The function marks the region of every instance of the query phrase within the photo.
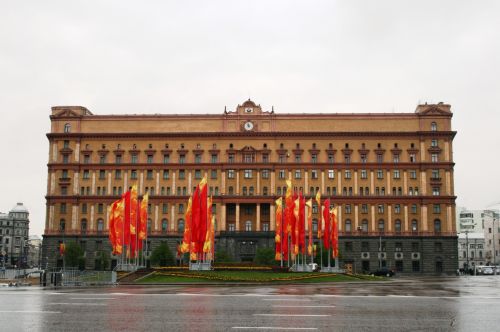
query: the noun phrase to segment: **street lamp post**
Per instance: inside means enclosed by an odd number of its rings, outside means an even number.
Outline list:
[[[466,238],[466,269],[465,273],[468,274],[469,274],[469,253],[468,236],[469,230],[465,230]]]

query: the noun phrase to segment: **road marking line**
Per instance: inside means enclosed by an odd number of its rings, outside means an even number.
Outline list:
[[[232,329],[248,329],[267,330],[318,330],[318,328],[307,328],[289,327],[232,327]]]
[[[287,298],[284,298],[280,299],[262,299],[265,301],[288,301],[305,302],[311,302],[311,300],[309,299],[299,299]]]
[[[72,303],[67,302],[65,303],[47,303],[50,305],[78,305],[95,306],[104,306],[107,304],[101,303],[82,303],[70,302]]]
[[[115,298],[99,298],[95,297],[97,298],[69,298],[72,300],[115,300]]]
[[[331,305],[274,305],[271,307],[282,308],[334,308],[337,306]]]
[[[332,315],[316,314],[253,314],[253,316],[261,316],[280,317],[328,317]]]
[[[25,310],[1,310],[0,313],[27,313],[31,314],[35,313],[52,314],[61,314],[61,312],[59,311],[43,311]]]

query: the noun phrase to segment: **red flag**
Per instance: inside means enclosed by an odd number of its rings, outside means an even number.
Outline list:
[[[183,239],[180,249],[182,253],[186,253],[190,251],[192,232],[192,195],[189,199],[187,208],[185,214],[185,225]]]
[[[301,249],[302,254],[305,254],[305,248],[306,250],[305,241],[305,198],[300,193],[300,199],[299,220],[299,245]]]
[[[324,225],[321,210],[321,206],[322,208],[321,201],[321,195],[319,191],[318,190],[315,200],[316,200],[320,216],[319,217],[318,228],[317,235],[318,239],[321,239],[322,237]]]
[[[329,249],[330,247],[330,200],[326,199],[323,204],[323,209],[324,229],[323,243],[325,249]]]
[[[129,246],[130,244],[130,228],[131,218],[130,213],[131,209],[130,202],[131,193],[132,192],[128,191],[121,197],[124,201],[124,218],[123,233],[124,243],[122,244]]]
[[[139,214],[139,206],[140,208],[137,192],[137,188],[134,184],[130,192],[130,247],[129,258],[137,258],[138,236]]]
[[[191,248],[190,252],[195,254],[199,253],[198,249],[198,237],[200,226],[200,208],[201,210],[200,204],[200,193],[199,186],[197,186],[193,195],[192,206],[192,225]]]
[[[306,204],[308,207],[308,211],[307,218],[309,238],[308,249],[308,255],[313,255],[313,239],[312,220],[312,199],[309,199],[306,203]]]
[[[200,188],[200,221],[198,231],[198,248],[197,252],[202,254],[204,245],[206,239],[206,235],[208,226],[208,214],[207,199],[208,201],[207,192],[207,182],[205,176],[200,182],[199,186]]]
[[[294,194],[294,216],[292,224],[292,239],[293,257],[299,253],[299,239],[300,235],[299,233],[300,225],[299,227],[300,219],[300,197],[299,199],[295,193]]]
[[[143,197],[142,201],[140,202],[139,215],[138,239],[139,243],[139,249],[142,249],[143,243],[147,236],[147,232],[148,212],[148,207],[149,197],[146,193]]]
[[[114,223],[115,240],[114,253],[115,255],[119,255],[123,253],[124,233],[124,221],[125,205],[125,201],[122,197],[122,199],[118,200],[113,203],[114,208],[112,208],[112,211]]]
[[[282,243],[281,239],[282,235],[282,219],[283,215],[282,204],[283,199],[280,197],[275,201],[276,207],[275,219],[276,224],[275,231],[275,260],[281,260],[281,254],[282,246],[281,248]]]
[[[330,211],[332,227],[332,257],[334,258],[338,257],[338,227],[337,210],[337,206]]]
[[[64,243],[60,243],[59,249],[60,255],[64,255],[65,253],[65,245]]]
[[[108,208],[108,213],[109,217],[108,222],[108,234],[109,238],[112,248],[112,253],[115,254],[116,250],[116,235],[114,217],[114,212],[116,209],[117,201],[116,201],[112,203],[111,207]]]

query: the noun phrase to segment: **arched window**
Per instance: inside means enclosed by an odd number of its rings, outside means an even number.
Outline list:
[[[277,187],[277,195],[281,196],[281,187]]]
[[[362,231],[363,232],[368,232],[368,220],[364,219],[362,221],[362,227],[361,225]]]
[[[411,229],[413,232],[417,232],[418,230],[418,224],[417,220],[413,219],[411,223],[412,227]]]
[[[384,220],[382,219],[381,218],[378,222],[378,231],[380,232],[384,232],[385,224]]]
[[[68,123],[67,122],[64,126],[64,133],[70,133],[71,131],[71,125]]]
[[[400,233],[401,231],[401,220],[397,219],[395,222],[395,231],[396,233]]]
[[[351,221],[350,219],[346,219],[345,222],[345,231],[347,232],[351,232],[352,228],[351,230]]]
[[[103,219],[99,218],[97,221],[97,230],[98,232],[102,232],[104,229],[104,223]]]
[[[252,222],[249,220],[245,222],[245,231],[252,231]]]
[[[250,196],[254,195],[254,188],[255,187],[251,186],[249,188],[249,194]]]
[[[162,219],[161,228],[163,233],[167,232],[168,228],[168,220],[166,219]]]
[[[81,232],[84,233],[86,232],[87,228],[87,221],[86,219],[82,219],[81,222]]]
[[[65,230],[65,220],[63,219],[61,219],[59,225],[59,230],[62,232],[66,231]]]
[[[434,222],[434,232],[438,233],[441,232],[441,221],[439,219],[435,219]]]
[[[431,131],[437,131],[437,126],[436,122],[432,122],[431,125]]]
[[[179,219],[178,222],[178,231],[180,232],[184,232],[185,223],[183,219]]]
[[[317,232],[318,230],[318,221],[317,219],[313,219],[312,222],[312,228],[313,232]]]
[[[242,188],[242,193],[245,197],[247,194],[247,188],[248,187],[244,186]]]
[[[230,195],[234,195],[233,194],[234,191],[233,186],[229,186],[228,190],[228,194]]]

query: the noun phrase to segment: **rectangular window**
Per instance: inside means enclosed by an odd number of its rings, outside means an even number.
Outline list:
[[[334,170],[328,170],[328,178],[330,179],[334,179],[335,175],[335,174]]]
[[[393,162],[395,163],[399,163],[400,159],[399,154],[395,154],[394,156],[393,154]]]
[[[98,206],[97,213],[102,214],[104,211],[104,206],[101,202],[101,204],[98,204]]]
[[[184,164],[186,160],[186,156],[184,155],[179,155],[179,162],[180,164]]]
[[[416,170],[411,170],[409,171],[410,175],[410,179],[417,179],[417,174]]]
[[[438,140],[436,139],[432,139],[431,142],[431,147],[438,147]]]
[[[299,154],[295,155],[295,161],[296,163],[300,163],[301,161],[301,156],[302,155]]]
[[[89,170],[84,170],[83,173],[83,179],[88,179],[90,178],[90,174]]]
[[[152,164],[153,162],[153,155],[147,155],[147,162],[148,164]]]
[[[267,154],[263,154],[262,157],[262,162],[264,163],[268,163],[269,161],[269,155]]]
[[[67,194],[67,188],[66,186],[62,186],[61,189],[61,194],[62,196],[66,196]]]
[[[278,162],[281,163],[285,163],[286,161],[286,155],[282,154],[280,154],[278,158]]]
[[[361,172],[361,179],[367,179],[367,171],[366,169],[362,169]]]
[[[216,154],[212,154],[211,157],[211,163],[217,163],[218,161],[218,155]]]
[[[217,170],[211,170],[211,179],[217,179]]]
[[[179,170],[179,179],[181,180],[185,179],[185,170]]]
[[[164,164],[168,164],[170,159],[170,155],[168,154],[164,154],[163,158],[163,162]]]
[[[229,169],[227,175],[228,179],[234,179],[235,177],[235,170]]]
[[[138,162],[138,158],[137,154],[132,154],[131,157],[131,163],[135,164],[136,163]]]
[[[381,154],[377,154],[377,163],[382,163],[383,161],[383,155]]]
[[[311,162],[314,163],[318,163],[316,162],[318,161],[317,154],[312,154],[311,157]]]
[[[383,179],[383,170],[377,170],[377,179]]]
[[[351,179],[351,170],[345,170],[345,179]]]
[[[441,208],[440,204],[434,204],[433,207],[433,212],[437,214],[441,213]]]
[[[235,155],[233,154],[229,154],[228,157],[228,163],[234,163],[235,161]]]
[[[169,170],[164,170],[163,173],[163,179],[165,180],[169,179]]]
[[[69,156],[67,155],[63,155],[62,161],[64,164],[68,164],[69,162]]]
[[[100,164],[105,164],[106,162],[106,155],[100,155]]]
[[[180,213],[184,213],[184,206],[183,204],[179,204],[178,207],[178,212]]]
[[[245,171],[244,169],[244,178],[247,179],[251,179],[252,177],[252,170],[250,170],[246,169]]]
[[[262,178],[264,179],[268,179],[269,177],[269,170],[262,170]]]
[[[410,163],[415,163],[416,161],[416,154],[412,153],[409,155],[409,159]]]
[[[122,155],[116,155],[115,158],[115,163],[117,164],[121,164],[122,162]]]
[[[367,155],[365,154],[361,154],[360,159],[361,159],[361,163],[367,163]]]
[[[120,170],[116,170],[115,173],[115,179],[121,179],[122,175],[122,171]]]
[[[401,208],[400,204],[395,204],[394,211],[395,209],[395,214],[397,214],[401,213]]]
[[[346,214],[350,214],[351,212],[351,206],[350,204],[346,204],[345,207],[345,212]]]
[[[279,179],[285,179],[285,170],[279,170]]]
[[[440,188],[438,187],[433,187],[432,191],[432,195],[435,196],[439,196],[440,194]]]
[[[131,179],[137,179],[137,170],[131,170]]]
[[[153,171],[151,170],[147,170],[146,177],[148,180],[152,180],[153,178]]]
[[[382,214],[383,212],[384,214],[384,206],[383,204],[379,204],[378,207],[378,213]]]
[[[434,179],[439,179],[440,177],[438,168],[437,170],[432,170],[432,173],[431,178]]]
[[[366,214],[368,213],[368,205],[366,204],[362,204],[361,207],[361,213]]]
[[[202,178],[201,170],[195,170],[194,178],[198,180]]]
[[[168,204],[164,203],[162,206],[162,212],[163,214],[167,214],[168,212]]]
[[[431,153],[431,162],[436,163],[439,161],[438,158],[438,154],[433,153],[432,155]]]
[[[334,162],[334,155],[332,154],[328,154],[328,163],[333,164]]]
[[[106,176],[104,175],[106,175],[106,171],[104,170],[100,170],[99,173],[99,179],[101,180],[105,180]]]
[[[396,179],[400,179],[400,170],[394,170],[393,173],[393,178]]]
[[[301,179],[301,170],[295,170],[295,179]]]
[[[417,212],[417,206],[416,204],[412,204],[411,209],[411,213],[416,214]]]

